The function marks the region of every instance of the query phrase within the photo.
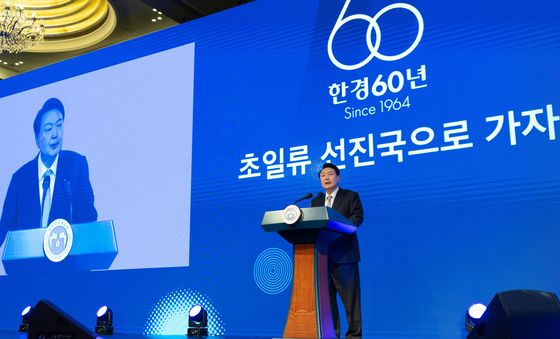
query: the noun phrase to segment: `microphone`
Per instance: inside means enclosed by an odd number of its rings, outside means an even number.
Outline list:
[[[299,202],[303,200],[309,199],[313,197],[313,194],[311,193],[307,193],[307,194],[294,202],[293,205],[294,205]]]
[[[71,223],[72,225],[73,219],[73,201],[71,185],[69,180],[66,179],[68,178],[64,178],[64,183],[65,189],[67,193],[70,197],[70,218],[69,223]]]

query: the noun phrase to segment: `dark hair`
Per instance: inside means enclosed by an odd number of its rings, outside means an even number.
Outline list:
[[[334,169],[335,172],[338,177],[340,175],[340,171],[338,167],[335,165],[331,163],[324,163],[321,170],[319,173],[319,177],[321,172],[321,171],[326,168],[330,168]]]
[[[34,121],[33,126],[35,137],[39,136],[42,119],[45,114],[50,111],[55,110],[59,111],[62,115],[64,121],[65,115],[64,107],[61,101],[57,98],[50,98],[44,103],[42,107],[38,112],[36,116]]]

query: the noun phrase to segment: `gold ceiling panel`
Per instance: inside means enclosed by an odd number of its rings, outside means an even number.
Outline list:
[[[37,46],[29,50],[29,52],[52,52],[73,50],[88,47],[103,40],[111,34],[116,26],[116,13],[108,0],[19,0],[18,2],[25,7],[26,14],[30,16],[34,15],[41,20],[45,28],[44,42]]]
[[[53,7],[45,7],[47,6],[33,8],[30,6],[25,6],[27,11],[35,12],[36,15],[44,19],[51,19],[65,17],[77,12],[82,11],[86,6],[95,1],[91,0],[74,0],[67,4],[68,5]]]
[[[70,3],[75,2],[75,0],[18,0],[16,1],[11,1],[14,3],[20,4],[24,6],[25,8],[34,9],[46,7],[51,8],[68,5]]]
[[[93,0],[84,10],[72,14],[66,17],[54,19],[45,19],[43,22],[46,28],[45,38],[54,37],[66,34],[72,35],[84,31],[88,31],[96,28],[106,20],[109,7],[107,0]]]

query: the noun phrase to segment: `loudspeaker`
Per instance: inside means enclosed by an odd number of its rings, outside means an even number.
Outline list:
[[[41,299],[33,309],[30,316],[30,322],[28,332],[28,339],[93,339],[94,337],[93,333],[80,323],[48,301]]]
[[[560,302],[556,294],[550,292],[530,290],[514,290],[499,293],[494,296],[483,316],[467,337],[467,339],[556,339],[560,338]]]

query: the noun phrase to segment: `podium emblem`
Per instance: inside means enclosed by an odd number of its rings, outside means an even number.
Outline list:
[[[289,205],[284,209],[283,213],[282,218],[284,222],[285,223],[289,225],[295,224],[300,218],[302,213],[301,214],[301,210],[298,206],[294,205]]]
[[[65,259],[68,255],[72,247],[73,241],[73,232],[69,223],[64,219],[56,219],[48,226],[44,234],[43,245],[44,253],[49,260],[53,262],[59,262]]]

